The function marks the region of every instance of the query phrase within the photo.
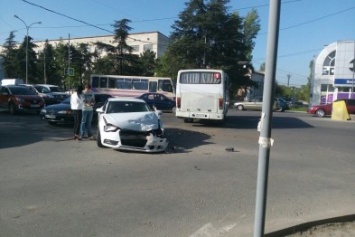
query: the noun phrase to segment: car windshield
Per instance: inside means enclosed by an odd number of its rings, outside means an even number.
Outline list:
[[[105,113],[123,113],[142,112],[146,112],[151,111],[151,110],[147,104],[142,102],[122,101],[110,101],[107,106],[107,112]]]
[[[16,95],[36,95],[36,93],[35,93],[29,89],[25,87],[12,87],[8,89],[11,91],[11,94]]]
[[[51,86],[50,88],[49,86],[50,92],[60,92],[59,87],[55,87]]]

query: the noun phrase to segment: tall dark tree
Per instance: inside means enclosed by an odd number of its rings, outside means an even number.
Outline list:
[[[232,84],[231,92],[242,86],[253,85],[253,84],[243,66],[240,62],[248,62],[254,46],[253,41],[258,31],[258,18],[256,12],[247,16],[246,20],[239,16],[237,12],[228,13],[228,6],[229,0],[191,0],[185,3],[186,9],[179,14],[179,18],[172,27],[173,31],[170,37],[171,41],[167,49],[165,56],[159,60],[158,70],[158,74],[169,73],[164,76],[169,76],[175,78],[179,69],[190,68],[198,68],[202,67],[219,68],[225,70],[230,76]],[[253,68],[250,64],[248,68]]]
[[[26,78],[26,49],[27,51],[27,57],[28,77],[28,83],[32,83],[35,84],[40,82],[39,75],[37,68],[38,58],[37,59],[37,54],[34,49],[38,47],[37,45],[32,42],[32,37],[28,36],[28,48],[27,45],[27,36],[25,36],[23,41],[20,46],[18,50],[17,56],[17,60],[19,64],[19,74],[21,78]]]
[[[154,52],[149,50],[147,50],[142,54],[141,54],[139,58],[139,62],[141,70],[142,71],[138,74],[136,75],[149,76],[154,76],[154,72],[156,68],[156,63],[155,56],[156,56]]]
[[[52,45],[48,43],[48,40],[46,40],[44,47],[42,52],[39,53],[38,58],[38,70],[40,75],[42,73],[43,77],[39,76],[40,80],[41,81],[46,84],[62,85],[62,72],[57,70],[59,66],[57,63],[55,56],[55,49]]]
[[[3,59],[4,76],[8,78],[16,78],[20,77],[19,71],[19,67],[17,61],[16,54],[17,56],[18,51],[16,47],[16,43],[14,39],[15,37],[14,31],[11,31],[9,37],[8,37],[3,45],[3,50],[0,55]]]
[[[133,29],[128,25],[131,21],[127,19],[123,19],[119,21],[115,21],[113,25],[115,34],[114,37],[114,43],[118,43],[115,45],[106,44],[101,42],[96,42],[97,49],[106,51],[110,59],[114,60],[115,69],[116,73],[121,75],[129,73],[133,70],[129,68],[136,63],[137,57],[131,54],[133,48],[126,43],[127,37],[128,39],[129,31]]]

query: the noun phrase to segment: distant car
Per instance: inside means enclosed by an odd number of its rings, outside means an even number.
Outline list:
[[[61,102],[66,98],[70,95],[69,94],[60,90],[59,86],[47,84],[36,84],[32,86],[37,90],[37,92],[42,94],[46,94],[50,97],[51,97],[55,98],[50,100],[50,104],[60,103]]]
[[[41,119],[47,121],[50,125],[55,125],[59,123],[66,124],[70,123],[68,124],[74,123],[74,117],[71,109],[70,102],[70,96],[58,104],[55,104],[47,106],[40,111],[40,115]],[[102,106],[107,100],[107,99],[112,97],[111,95],[102,93],[96,93],[94,94],[95,98],[95,104],[93,107],[94,110],[93,121],[97,121],[97,116],[96,109]]]
[[[153,106],[157,109],[166,112],[170,112],[175,113],[176,109],[176,101],[171,99],[164,95],[159,93],[145,93],[140,96],[137,98],[143,99],[149,106],[153,107]]]
[[[37,113],[44,107],[45,103],[43,99],[38,95],[29,89],[25,87],[16,85],[8,85],[6,86],[1,86],[0,91],[0,108],[1,108],[10,112],[10,114],[15,114],[18,112],[24,112],[33,111]]]
[[[28,88],[44,99],[46,107],[47,106],[52,104],[56,104],[59,103],[64,99],[59,98],[54,96],[53,93],[42,93],[37,90],[32,84],[19,84],[20,86],[24,86]]]
[[[308,108],[307,113],[310,114],[314,115],[318,117],[330,116],[332,112],[332,103],[328,103],[330,104],[325,104],[313,105]],[[339,99],[333,102],[343,101],[345,102],[347,109],[348,113],[351,114],[355,114],[355,99]]]
[[[108,147],[113,149],[151,153],[164,151],[168,147],[168,142],[166,138],[164,138],[164,131],[163,124],[160,117],[162,111],[152,110],[148,104],[144,100],[135,98],[121,98],[110,98],[103,107],[97,109],[98,114],[97,145],[100,147]]]
[[[255,98],[250,101],[243,101],[235,102],[233,107],[240,111],[245,110],[255,110],[260,111],[262,110],[263,100],[262,102],[262,97],[258,97],[260,98]],[[273,110],[276,111],[284,112],[284,111],[289,109],[289,108],[286,101],[284,99],[280,98],[276,98],[273,106]]]

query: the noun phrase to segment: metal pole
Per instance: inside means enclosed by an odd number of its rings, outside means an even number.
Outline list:
[[[353,54],[354,52],[353,65],[353,71],[352,86],[352,93],[351,98],[353,98],[354,92],[354,87],[355,73],[355,39],[354,41],[354,50]],[[355,100],[355,97],[354,98]]]
[[[46,68],[46,55],[45,57],[46,51],[46,46],[44,46],[43,55],[44,65],[44,69],[43,67],[44,71],[44,84],[47,84]]]
[[[255,216],[254,237],[260,237],[264,236],[266,206],[269,160],[270,149],[273,143],[271,136],[272,111],[274,102],[274,95],[275,75],[277,54],[278,36],[279,28],[280,8],[281,0],[270,0],[269,21],[266,66],[264,88],[263,96],[264,96],[262,108],[262,113],[258,128],[260,132],[259,143],[259,148],[258,169],[257,180],[256,201]]]
[[[41,22],[36,22],[32,23],[29,25],[26,24],[26,22],[16,15],[13,16],[23,22],[25,26],[27,31],[26,38],[26,76],[25,81],[26,79],[26,84],[28,84],[28,40],[29,30],[32,25],[37,24],[41,24]]]

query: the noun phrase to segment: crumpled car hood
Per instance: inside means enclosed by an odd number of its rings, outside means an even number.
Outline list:
[[[148,131],[156,129],[160,128],[159,127],[159,120],[158,115],[154,112],[137,112],[133,113],[123,113],[105,114],[104,117],[108,123],[110,123],[122,129],[132,130],[137,131]]]

